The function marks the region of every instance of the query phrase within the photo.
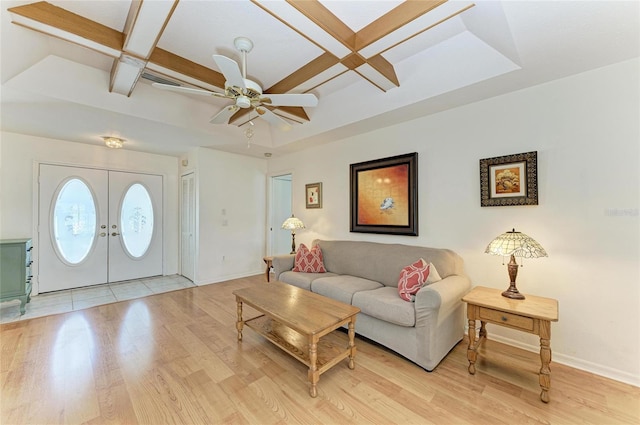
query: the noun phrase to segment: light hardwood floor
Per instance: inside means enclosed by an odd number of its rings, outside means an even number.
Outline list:
[[[306,367],[248,329],[241,344],[237,340],[234,289],[255,285],[267,285],[263,274],[258,276],[188,289],[66,313],[0,325],[0,424],[53,424],[57,423],[118,424],[282,424],[286,423],[327,424],[357,423],[368,424],[508,424],[541,423],[565,424],[582,423],[597,424],[640,423],[640,389],[552,362],[551,402],[546,405],[539,400],[538,355],[489,340],[480,350],[475,376],[467,373],[466,341],[461,342],[431,374],[376,344],[357,337],[356,370],[349,370],[347,360],[323,374],[318,384],[318,398],[309,397]],[[256,312],[246,307],[245,318]]]

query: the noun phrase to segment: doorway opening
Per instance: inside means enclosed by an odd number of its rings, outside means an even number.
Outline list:
[[[289,253],[291,249],[291,236],[290,231],[281,228],[282,223],[292,215],[292,174],[284,174],[271,177],[271,209],[269,229],[270,250],[267,251],[269,256]]]

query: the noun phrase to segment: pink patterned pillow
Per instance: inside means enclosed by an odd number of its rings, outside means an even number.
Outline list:
[[[428,280],[431,265],[421,258],[414,263],[406,267],[401,271],[398,284],[398,291],[400,296],[403,300],[411,302],[418,291]]]
[[[313,246],[310,251],[304,244],[300,244],[295,257],[295,261],[293,271],[296,272],[319,273],[325,273],[326,271],[323,262],[323,257],[322,252],[319,246]]]

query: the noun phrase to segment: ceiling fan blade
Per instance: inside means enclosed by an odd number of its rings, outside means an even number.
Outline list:
[[[193,94],[207,96],[211,96],[225,98],[231,98],[224,94],[205,90],[192,88],[159,83],[152,83],[152,86],[163,90],[172,91],[179,93],[186,94]]]
[[[318,105],[318,100],[316,96],[312,94],[308,93],[309,94],[266,94],[265,97],[260,99],[260,102],[268,104],[272,106],[289,106],[310,107],[314,107]]]
[[[243,76],[237,62],[225,56],[221,55],[213,55],[214,60],[221,72],[224,76],[226,80],[226,84],[230,86],[239,87],[245,90],[246,88]]]
[[[268,109],[266,108],[257,107],[256,110],[260,117],[264,119],[271,124],[276,126],[283,131],[287,131],[291,129],[291,125]]]
[[[211,124],[228,124],[230,118],[238,111],[239,107],[235,105],[231,105],[224,108],[214,116],[212,118],[210,121]]]

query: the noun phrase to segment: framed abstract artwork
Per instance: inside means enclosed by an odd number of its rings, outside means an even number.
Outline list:
[[[307,184],[305,185],[306,205],[306,209],[313,208],[322,208],[322,183],[321,182],[317,183]]]
[[[506,206],[529,205],[538,205],[537,162],[537,151],[484,159],[480,159],[480,174],[481,206]]]
[[[350,232],[374,233],[418,236],[418,153],[411,153],[392,157],[358,163],[350,165],[350,192],[351,196],[350,213]]]

